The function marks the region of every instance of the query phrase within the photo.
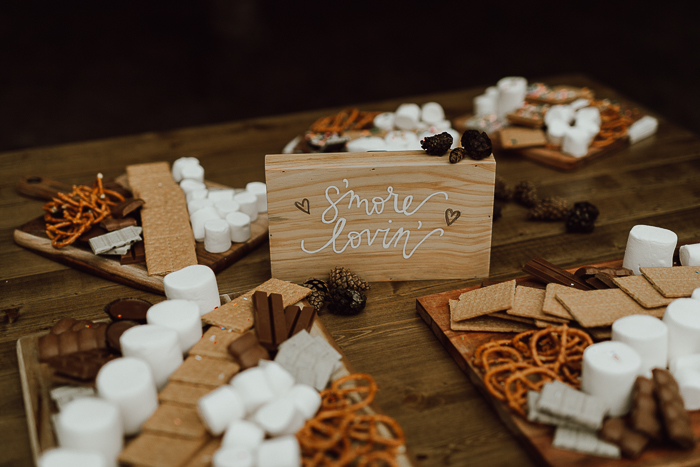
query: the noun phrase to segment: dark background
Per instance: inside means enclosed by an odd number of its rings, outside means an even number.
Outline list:
[[[464,1],[330,2],[251,0],[56,1],[42,0],[0,3],[0,151],[198,125],[468,87],[491,85],[505,75],[522,75],[531,80],[558,73],[581,72],[612,86],[675,123],[700,133],[700,103],[698,61],[700,38],[694,15],[668,4],[658,4],[653,11],[643,9],[639,3],[624,6],[606,2],[588,3],[585,9],[570,2],[492,2],[485,4]]]

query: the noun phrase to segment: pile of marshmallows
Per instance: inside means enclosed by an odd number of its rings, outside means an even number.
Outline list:
[[[192,157],[183,157],[174,162],[172,168],[172,176],[185,193],[190,219],[196,242],[204,242],[205,250],[211,253],[223,253],[231,247],[231,242],[245,242],[251,238],[250,224],[257,219],[259,213],[267,212],[266,184],[261,182],[247,183],[245,191],[230,189],[207,189],[204,183],[204,170],[197,159]]]
[[[612,340],[591,345],[584,351],[581,388],[583,392],[600,397],[608,403],[611,416],[623,415],[630,410],[632,390],[637,375],[650,377],[652,368],[669,368],[677,381],[687,410],[700,410],[700,288],[694,290],[691,298],[679,298],[670,303],[666,309],[662,320],[648,315],[633,315],[617,319],[612,326]],[[677,235],[669,230],[651,226],[637,225],[631,229],[622,266],[640,274],[639,267],[672,267],[674,250],[677,242]],[[683,266],[700,266],[700,244],[681,246],[681,262]]]
[[[405,103],[400,105],[395,112],[385,112],[376,116],[373,123],[376,128],[387,131],[386,137],[370,136],[362,137],[349,141],[346,146],[349,152],[421,150],[420,141],[427,137],[447,131],[453,138],[453,148],[458,147],[460,134],[452,128],[449,120],[445,119],[445,114],[441,104],[434,102],[428,102],[420,106],[414,103]]]

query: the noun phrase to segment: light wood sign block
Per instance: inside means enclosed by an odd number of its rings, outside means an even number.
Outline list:
[[[266,155],[266,170],[271,267],[273,277],[298,283],[314,276],[326,276],[334,266],[344,266],[370,281],[444,279],[486,277],[489,272],[494,186],[496,163],[492,155],[483,161],[464,160],[451,165],[446,157],[429,156],[423,151]]]

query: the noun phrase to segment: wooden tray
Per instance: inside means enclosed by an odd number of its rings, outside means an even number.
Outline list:
[[[584,467],[654,466],[686,467],[700,465],[700,444],[691,451],[686,451],[669,447],[654,447],[646,450],[640,458],[635,460],[625,459],[616,460],[552,448],[554,427],[545,425],[532,423],[510,411],[507,405],[491,396],[486,389],[478,372],[471,362],[473,354],[478,346],[493,339],[503,339],[512,337],[515,333],[475,332],[459,332],[450,330],[449,300],[458,298],[462,293],[481,287],[477,286],[417,298],[416,307],[419,314],[462,370],[466,373],[473,384],[479,389],[495,410],[502,421],[538,463],[551,467],[558,467],[574,465]],[[694,433],[696,438],[700,437],[700,410],[690,413]],[[620,267],[623,261],[619,260],[592,265],[596,267]],[[532,277],[522,277],[517,282],[532,280]],[[573,268],[568,271],[574,273],[577,268]]]
[[[603,157],[609,155],[625,148],[630,145],[628,137],[623,137],[606,146],[599,148],[590,148],[587,154],[579,158],[568,155],[560,151],[543,147],[536,147],[511,150],[512,151],[534,161],[563,170],[575,170]]]

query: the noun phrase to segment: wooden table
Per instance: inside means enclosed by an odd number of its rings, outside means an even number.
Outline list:
[[[113,299],[132,296],[160,300],[155,296],[74,270],[17,247],[11,239],[14,228],[42,214],[41,202],[18,196],[13,185],[22,176],[30,174],[45,175],[69,184],[90,182],[98,171],[108,176],[119,176],[128,164],[174,160],[185,155],[199,157],[209,180],[237,187],[264,177],[263,155],[280,151],[285,144],[318,118],[340,109],[321,110],[161,133],[154,133],[0,154],[1,181],[0,306],[0,466],[32,464],[15,349],[17,338],[47,328],[62,317],[102,318],[102,307]],[[418,316],[415,301],[417,297],[467,286],[477,281],[449,281],[373,283],[366,310],[356,317],[338,317],[325,313],[320,317],[356,369],[373,375],[380,387],[377,399],[380,407],[403,426],[415,465],[534,465],[532,461]],[[533,181],[542,195],[562,196],[572,201],[588,200],[598,206],[601,212],[594,234],[565,234],[563,223],[527,222],[524,209],[512,203],[503,208],[503,218],[494,223],[490,278],[504,279],[521,276],[520,267],[537,255],[563,267],[622,258],[629,229],[636,224],[649,224],[675,230],[681,243],[700,238],[700,138],[661,119],[658,135],[572,173],[563,173],[514,156],[496,154],[499,175],[512,184],[524,179]],[[270,277],[269,250],[266,244],[218,276],[221,293],[244,292]],[[363,110],[393,110],[402,102],[440,101],[450,119],[471,111],[472,100],[483,88],[357,105]],[[582,76],[556,76],[544,81],[591,87],[598,96],[620,97],[615,91]],[[18,319],[10,325],[5,313],[19,309]]]

